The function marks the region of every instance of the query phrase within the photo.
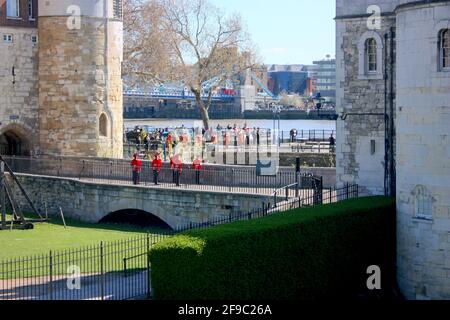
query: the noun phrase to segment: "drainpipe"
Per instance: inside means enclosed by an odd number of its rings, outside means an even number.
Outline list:
[[[394,88],[394,73],[395,63],[394,50],[395,28],[391,26],[389,31],[384,34],[385,42],[385,54],[384,72],[385,88],[384,90],[385,98],[384,104],[385,108],[385,183],[384,187],[386,196],[395,196],[396,192],[396,183],[394,139],[395,133],[394,124],[395,126],[394,117],[394,101],[395,97]]]
[[[384,55],[385,59],[384,66],[384,115],[385,113],[384,121],[385,135],[384,133],[385,139],[385,145],[384,168],[384,190],[385,196],[389,196],[389,191],[388,187],[389,183],[389,150],[388,127],[389,125],[387,113],[388,103],[388,62],[387,64],[388,56],[388,40],[389,36],[388,33],[385,33],[384,38],[384,42],[385,42],[384,46],[385,50]]]
[[[389,163],[390,189],[390,196],[396,196],[396,169],[395,159],[394,152],[395,154],[394,145],[395,130],[394,113],[394,101],[395,97],[394,86],[394,75],[395,59],[394,55],[395,35],[395,28],[391,26],[390,31],[390,86],[390,93],[389,98],[390,106],[389,135],[390,152]]]

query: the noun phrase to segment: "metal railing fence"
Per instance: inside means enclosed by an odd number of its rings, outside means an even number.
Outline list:
[[[150,161],[143,161],[138,181],[134,180],[131,166],[128,161],[113,161],[60,158],[40,158],[4,156],[4,159],[15,173],[76,179],[82,181],[104,184],[124,185],[159,188],[171,188],[202,191],[232,192],[253,194],[272,195],[274,190],[297,183],[298,178],[295,170],[279,170],[275,176],[258,176],[255,168],[244,168],[222,167],[218,168],[206,167],[201,170],[196,170],[189,166],[184,165],[181,172],[170,168],[168,164],[163,165],[156,178]],[[304,173],[300,175],[300,195],[292,191],[291,196],[308,197],[311,184],[312,175]]]
[[[0,300],[125,300],[139,298],[148,298],[152,297],[150,253],[154,245],[167,238],[187,230],[209,228],[213,226],[239,221],[256,219],[275,214],[282,214],[291,210],[323,204],[329,204],[348,199],[357,198],[359,194],[358,185],[347,185],[340,189],[331,188],[315,192],[305,197],[295,198],[273,203],[263,203],[261,207],[247,212],[236,212],[223,217],[218,217],[204,222],[192,223],[174,230],[162,231],[157,234],[144,234],[133,239],[129,239],[112,242],[103,242],[97,245],[60,251],[54,251],[44,254],[27,257],[7,259],[0,262]],[[316,192],[321,192],[319,197]]]

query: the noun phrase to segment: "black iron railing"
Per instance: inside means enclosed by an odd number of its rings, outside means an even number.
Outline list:
[[[6,157],[4,159],[16,174],[28,174],[75,179],[102,184],[109,184],[159,188],[172,188],[190,190],[229,192],[255,194],[272,195],[274,190],[297,183],[297,174],[294,169],[280,170],[275,176],[258,176],[255,168],[229,167],[206,167],[199,171],[194,169],[189,165],[183,165],[181,172],[171,168],[166,162],[156,176],[150,161],[142,161],[142,167],[139,173],[138,181],[134,181],[132,169],[129,161],[113,160],[108,161],[102,160],[59,158]],[[301,183],[299,194],[291,190],[290,196],[303,197],[308,196],[311,183]],[[312,178],[310,174],[302,174],[301,179],[305,181]]]
[[[192,222],[185,226],[169,231],[162,231],[157,234],[147,234],[131,239],[112,242],[76,249],[72,249],[28,257],[8,259],[0,262],[0,300],[123,300],[141,297],[151,297],[152,293],[151,280],[151,267],[149,259],[149,255],[154,245],[163,240],[184,231],[195,229],[209,228],[213,226],[238,221],[256,219],[275,214],[280,214],[292,210],[322,204],[328,204],[359,197],[358,185],[347,185],[338,189],[333,188],[322,190],[320,198],[314,193],[306,197],[289,199],[284,201],[271,203],[263,203],[261,207],[247,212],[238,212],[204,221]],[[322,199],[319,204],[316,199]]]

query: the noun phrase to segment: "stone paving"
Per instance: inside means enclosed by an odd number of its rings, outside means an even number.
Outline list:
[[[78,289],[69,289],[69,285],[75,282],[66,276],[55,276],[51,282],[49,276],[28,278],[22,278],[6,280],[0,280],[0,300],[121,300],[134,299],[147,296],[149,283],[148,278],[147,271],[131,273],[126,276],[122,273],[109,273],[102,276],[98,274],[82,275],[80,279],[80,285]]]

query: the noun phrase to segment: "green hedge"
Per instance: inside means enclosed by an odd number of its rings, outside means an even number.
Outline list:
[[[202,230],[193,230],[169,239],[157,245],[151,252],[152,283],[156,299],[164,300],[249,299],[312,299],[332,297],[348,297],[360,292],[366,292],[367,268],[372,265],[377,265],[382,268],[383,287],[389,286],[394,274],[395,248],[395,204],[393,199],[382,197],[372,197],[345,201],[335,204],[297,210],[249,221],[243,221]]]

